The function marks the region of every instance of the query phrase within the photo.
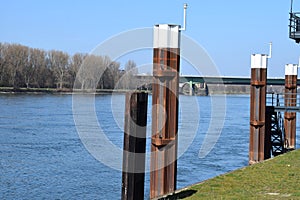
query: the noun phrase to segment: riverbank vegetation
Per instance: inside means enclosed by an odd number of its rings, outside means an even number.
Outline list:
[[[112,61],[110,57],[78,53],[71,55],[65,52],[54,50],[46,51],[41,49],[33,48],[17,44],[0,43],[0,87],[11,87],[15,89],[22,88],[55,88],[60,90],[67,89],[72,89],[75,83],[76,89],[115,89],[113,88],[127,89],[134,87],[133,78],[138,72],[134,61],[129,60],[123,68],[119,62]]]

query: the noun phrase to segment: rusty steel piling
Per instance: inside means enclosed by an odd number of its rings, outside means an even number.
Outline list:
[[[171,193],[176,190],[177,162],[177,151],[178,111],[178,95],[180,52],[179,44],[180,38],[180,25],[160,24],[154,26],[154,44],[153,67],[152,101],[152,130],[151,153],[151,162],[150,167],[151,171],[150,176],[150,198],[156,198],[165,194]]]
[[[285,106],[289,107],[293,107],[297,106],[297,80],[298,66],[299,65],[289,64],[285,66],[285,99],[284,97],[285,102]],[[285,135],[284,148],[287,150],[291,150],[295,149],[296,133],[296,112],[285,112],[284,117],[284,123]]]
[[[250,132],[249,155],[249,164],[253,164],[261,161],[266,159],[265,154],[265,130],[266,100],[266,96],[267,64],[268,56],[264,54],[252,54],[251,57],[251,78],[250,101]]]
[[[122,179],[122,195],[121,193],[122,200],[138,200],[144,198],[145,156],[146,146],[146,132],[147,114],[148,94],[140,92],[129,92],[126,94],[125,113],[124,136],[123,166]]]

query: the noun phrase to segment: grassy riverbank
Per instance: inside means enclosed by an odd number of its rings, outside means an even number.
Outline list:
[[[296,150],[266,161],[228,173],[189,187],[183,190],[176,195],[168,198],[169,199],[185,198],[186,199],[264,199],[300,199],[300,150]]]

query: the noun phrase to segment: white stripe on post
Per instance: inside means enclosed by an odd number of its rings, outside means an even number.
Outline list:
[[[262,68],[266,69],[267,67],[267,61],[268,55],[264,54],[252,54],[251,57],[251,68]]]

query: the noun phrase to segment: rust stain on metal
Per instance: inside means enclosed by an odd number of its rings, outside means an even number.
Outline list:
[[[154,48],[153,67],[152,106],[152,135],[151,148],[152,154],[151,158],[150,189],[150,198],[158,197],[176,190],[177,162],[177,151],[178,111],[178,90],[180,54],[180,48]]]
[[[288,150],[290,150],[295,149],[296,131],[296,113],[294,112],[285,112],[284,117],[285,138],[284,148]],[[284,98],[285,102],[285,106],[290,107],[298,106],[297,105],[297,75],[285,75],[285,96]]]
[[[266,88],[267,68],[251,68],[251,83],[250,96],[251,94],[250,101],[250,133],[249,156],[249,164],[253,164],[261,161],[265,159],[265,124],[266,102]]]

